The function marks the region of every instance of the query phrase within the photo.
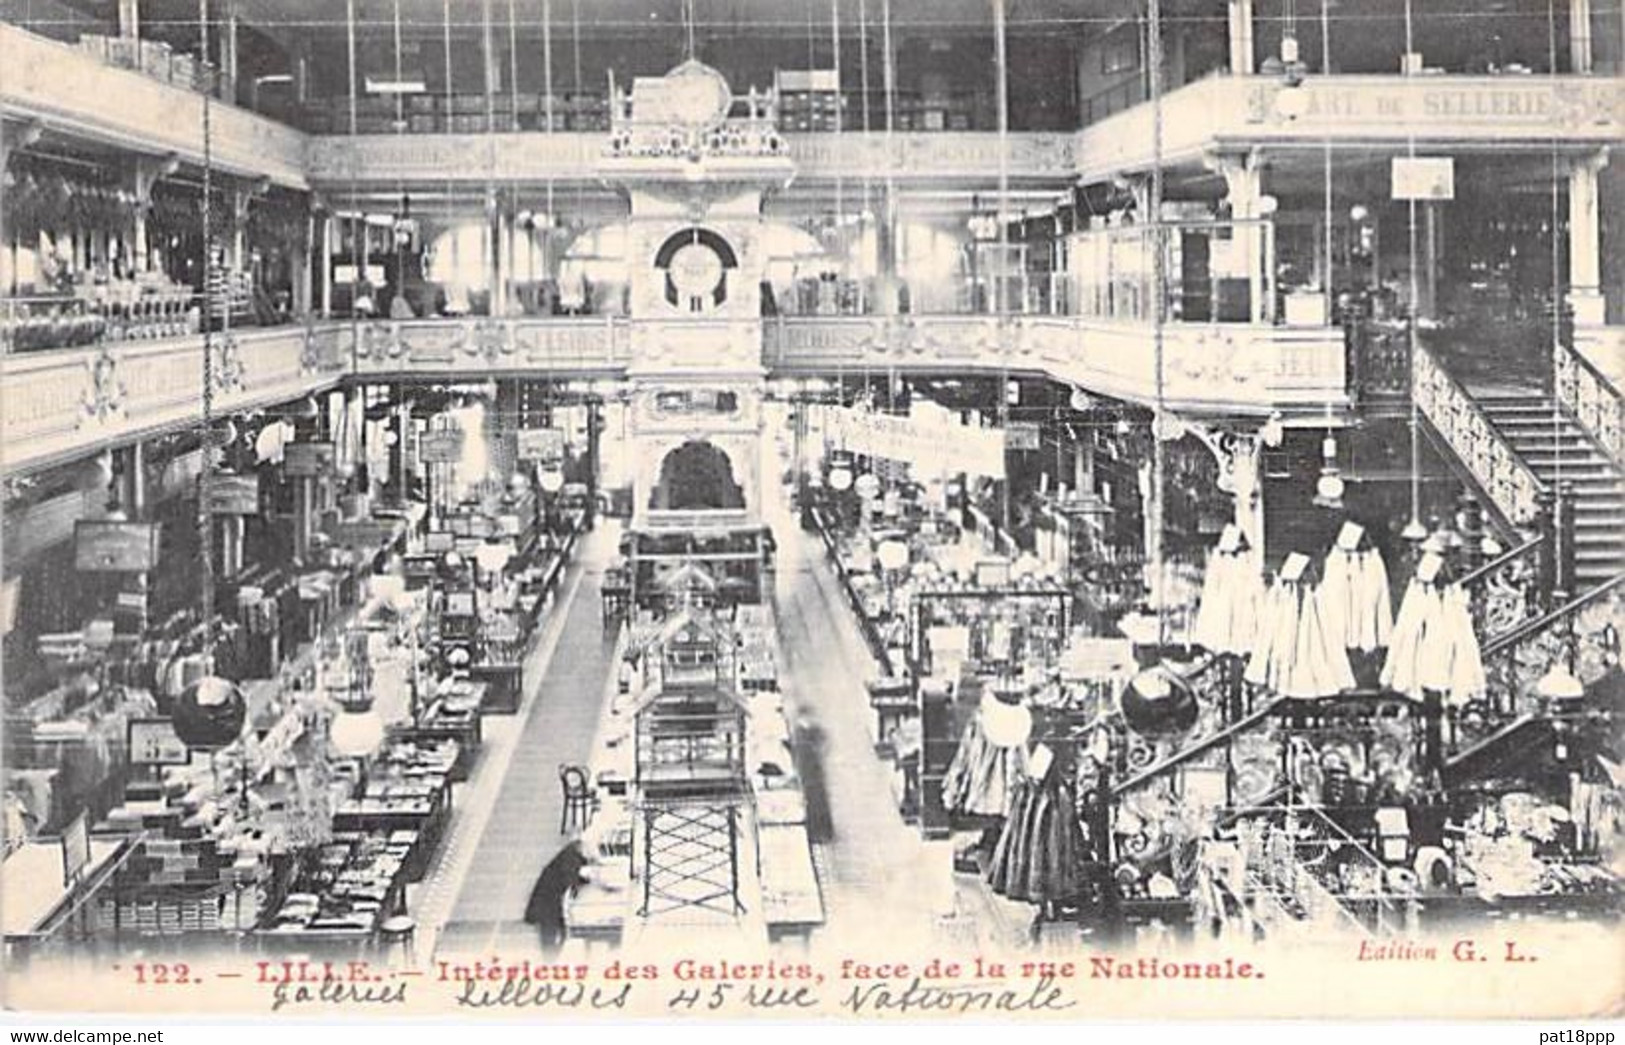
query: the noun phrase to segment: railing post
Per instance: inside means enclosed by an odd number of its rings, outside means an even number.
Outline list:
[[[1469,493],[1464,493],[1460,500],[1459,514],[1462,543],[1460,554],[1460,567],[1464,576],[1473,573],[1484,564],[1485,558],[1483,550],[1484,532],[1484,519],[1482,507],[1476,497]],[[1470,601],[1470,610],[1474,621],[1482,621],[1484,608],[1484,584],[1474,584],[1467,593]]]
[[[1549,489],[1543,489],[1536,494],[1538,508],[1534,523],[1541,539],[1537,557],[1536,600],[1541,613],[1549,611],[1554,604],[1554,593],[1558,586],[1558,543],[1556,501],[1556,494]]]
[[[1576,526],[1575,507],[1575,494],[1573,482],[1565,480],[1559,484],[1555,503],[1556,559],[1556,586],[1554,590],[1553,605],[1560,605],[1577,592],[1575,535]]]

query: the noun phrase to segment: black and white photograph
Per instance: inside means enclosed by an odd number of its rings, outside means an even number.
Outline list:
[[[1024,1027],[1096,1020],[1527,1020],[1519,1040],[1607,1045],[1625,1002],[1625,0],[0,0],[0,908],[4,1020],[121,1027],[135,1044],[175,1017],[351,1027],[392,1020],[451,1024],[794,1021],[830,1026],[962,1019]]]

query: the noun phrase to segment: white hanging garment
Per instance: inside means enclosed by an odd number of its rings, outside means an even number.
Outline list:
[[[1443,612],[1445,628],[1449,637],[1451,654],[1451,670],[1445,695],[1446,703],[1458,706],[1481,697],[1487,692],[1487,679],[1479,643],[1475,631],[1467,592],[1460,584],[1452,584],[1443,595]]]
[[[1326,558],[1321,592],[1329,630],[1335,639],[1347,649],[1369,652],[1387,646],[1391,637],[1393,622],[1388,574],[1380,554],[1374,549],[1351,551],[1335,546]]]
[[[1261,605],[1253,650],[1244,674],[1245,680],[1251,684],[1273,688],[1275,663],[1279,655],[1277,651],[1287,647],[1293,630],[1296,601],[1293,585],[1277,580],[1268,591]]]
[[[1260,638],[1245,673],[1245,679],[1287,698],[1312,699],[1329,696],[1353,687],[1354,679],[1346,651],[1329,631],[1318,592],[1312,586],[1278,579],[1269,594],[1266,612],[1262,616]]]
[[[1289,670],[1285,673],[1277,690],[1283,696],[1301,699],[1311,699],[1333,695],[1354,685],[1354,679],[1345,648],[1328,630],[1318,591],[1304,586],[1299,595],[1299,611],[1295,629]]]
[[[1416,700],[1422,699],[1422,649],[1432,622],[1444,611],[1434,584],[1413,579],[1399,605],[1399,615],[1394,621],[1393,639],[1389,642],[1388,657],[1383,662],[1383,671],[1378,678],[1382,685]]]
[[[1467,593],[1457,583],[1445,587],[1414,581],[1394,627],[1394,643],[1381,678],[1384,685],[1419,700],[1425,690],[1441,693],[1448,704],[1459,705],[1483,696],[1488,686],[1478,640],[1474,630]]]
[[[1211,557],[1204,577],[1203,590],[1192,637],[1194,642],[1215,653],[1245,654],[1254,647],[1265,593],[1261,575],[1251,554],[1245,551],[1217,551]]]

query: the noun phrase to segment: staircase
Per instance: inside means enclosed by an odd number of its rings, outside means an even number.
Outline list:
[[[1572,484],[1574,492],[1575,542],[1575,579],[1581,592],[1625,571],[1625,472],[1570,415],[1557,409],[1552,399],[1541,394],[1476,394],[1475,401],[1502,436],[1548,489],[1556,489],[1558,482]]]

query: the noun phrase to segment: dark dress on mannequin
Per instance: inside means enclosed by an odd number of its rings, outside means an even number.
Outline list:
[[[580,841],[572,841],[557,853],[542,870],[532,890],[525,912],[525,922],[537,927],[544,952],[554,953],[566,939],[565,906],[566,898],[581,881],[581,871],[589,864]]]

